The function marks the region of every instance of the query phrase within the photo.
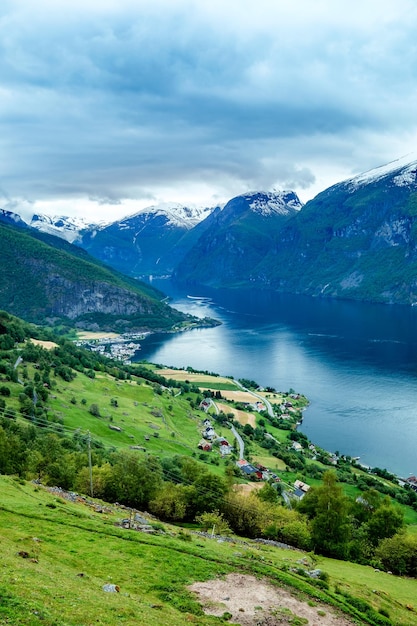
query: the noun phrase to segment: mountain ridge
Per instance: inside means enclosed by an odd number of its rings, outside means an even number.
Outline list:
[[[3,223],[0,227],[0,260],[2,267],[2,280],[0,286],[0,308],[31,322],[53,324],[80,325],[84,328],[95,330],[102,329],[120,332],[149,329],[169,329],[192,322],[191,318],[170,307],[164,301],[164,295],[152,287],[130,279],[99,263],[85,252],[56,237]]]
[[[216,287],[252,287],[297,293],[320,297],[343,298],[390,303],[417,304],[417,154],[412,153],[386,164],[349,178],[324,190],[304,205],[292,191],[248,192],[233,198],[223,206],[196,211],[174,203],[164,206],[149,207],[115,222],[81,231],[76,244],[96,258],[122,273],[135,278],[150,277],[171,277],[183,284],[198,284]],[[18,219],[9,214],[3,218],[9,220]]]

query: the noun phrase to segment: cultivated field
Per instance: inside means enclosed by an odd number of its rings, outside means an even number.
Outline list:
[[[58,345],[58,344],[54,342],[50,341],[44,341],[31,338],[30,340],[34,345],[41,346],[46,349],[49,350],[59,346]]]
[[[227,388],[232,385],[236,387],[238,386],[230,378],[218,376],[213,376],[209,374],[191,372],[184,370],[180,370],[168,368],[158,369],[159,374],[167,378],[184,382],[187,381],[198,385],[199,383],[204,384],[204,387],[207,388],[207,383],[213,383],[216,389],[220,389],[218,385],[223,385]]]
[[[242,425],[250,424],[254,429],[256,426],[256,416],[252,413],[247,413],[249,412],[239,410],[229,406],[230,405],[220,403],[216,401],[215,403],[219,410],[223,411],[226,414],[231,413],[234,415],[234,419],[238,421]]]

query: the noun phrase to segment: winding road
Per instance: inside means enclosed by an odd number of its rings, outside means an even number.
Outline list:
[[[257,393],[253,391],[249,390],[245,387],[238,381],[234,380],[235,383],[239,386],[242,391],[244,391],[253,396],[261,401],[265,404],[267,410],[270,417],[274,417],[274,412],[271,403],[264,397]],[[242,460],[244,457],[244,442],[242,438],[237,430],[233,424],[229,423],[232,432],[235,437],[237,442],[239,446],[239,460]],[[211,404],[214,408],[217,414],[219,413],[219,409],[216,404],[211,398],[207,398]]]

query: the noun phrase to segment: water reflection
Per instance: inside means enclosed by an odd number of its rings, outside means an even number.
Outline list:
[[[252,292],[199,291],[194,294],[181,293],[169,284],[157,285],[160,289],[171,294],[175,307],[193,315],[215,317],[223,323],[215,328],[199,329],[177,335],[154,335],[144,342],[140,356],[163,364],[213,371],[238,378],[250,378],[282,390],[295,389],[306,394],[311,402],[302,426],[304,432],[314,441],[329,450],[341,450],[373,466],[385,467],[403,475],[417,472],[415,449],[417,441],[416,379],[417,347],[417,308],[310,299],[306,297]],[[191,299],[188,294],[205,298],[200,300]]]

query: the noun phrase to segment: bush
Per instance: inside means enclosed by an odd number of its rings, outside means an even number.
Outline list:
[[[195,521],[202,526],[202,530],[206,532],[208,531],[213,532],[217,535],[229,535],[231,531],[229,525],[222,515],[219,511],[209,512],[203,513],[195,518]]]
[[[378,558],[385,569],[391,571],[395,574],[417,577],[417,537],[403,533],[398,533],[392,537],[382,540],[375,552],[376,557]]]

